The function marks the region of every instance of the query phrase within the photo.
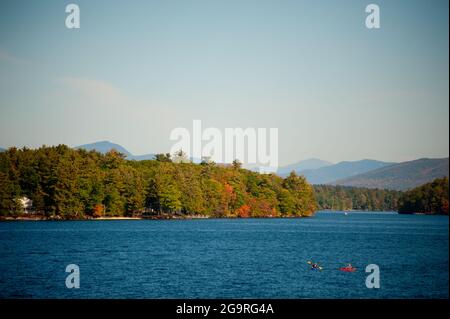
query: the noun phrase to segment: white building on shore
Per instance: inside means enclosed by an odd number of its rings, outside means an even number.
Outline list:
[[[32,213],[33,201],[28,198],[24,196],[24,197],[17,198],[20,205],[21,205],[23,209],[23,213],[27,214],[31,214]]]

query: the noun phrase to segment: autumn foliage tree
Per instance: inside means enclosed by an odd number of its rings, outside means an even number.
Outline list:
[[[104,213],[104,206],[100,204],[96,204],[93,209],[93,217],[99,218],[97,217],[102,217]]]
[[[249,205],[245,204],[244,204],[236,210],[236,213],[238,217],[242,218],[246,218],[250,217],[250,211],[251,209]]]

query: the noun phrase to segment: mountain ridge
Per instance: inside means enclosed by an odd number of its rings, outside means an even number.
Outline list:
[[[310,158],[308,159],[299,161],[295,163],[291,164],[278,168],[277,173],[278,175],[282,176],[286,176],[290,174],[290,172],[294,171],[298,174],[301,174],[304,170],[311,169],[318,169],[327,166],[333,165],[334,164],[328,161],[315,158]]]
[[[118,144],[105,140],[104,141],[100,141],[92,143],[82,145],[74,147],[74,149],[84,149],[88,151],[94,150],[104,154],[108,152],[113,149],[125,155],[126,159],[131,160],[138,160],[136,161],[154,159],[155,155],[153,154],[134,155],[122,146]]]
[[[331,165],[322,167],[317,169],[310,169],[304,170],[300,173],[305,176],[309,183],[314,184],[327,184],[340,179],[346,178],[363,173],[379,168],[394,164],[390,162],[384,162],[375,160],[367,159],[357,161],[342,161],[336,164]]]
[[[398,163],[388,166],[373,170],[347,178],[340,179],[327,184],[336,185],[356,187],[379,188],[397,190],[407,190],[424,184],[432,181],[437,178],[441,178],[449,175],[449,157],[444,158],[423,158],[415,160]]]

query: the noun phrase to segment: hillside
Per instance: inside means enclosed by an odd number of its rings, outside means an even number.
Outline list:
[[[403,193],[400,199],[398,212],[402,214],[407,214],[418,213],[434,215],[435,214],[439,214],[448,215],[449,209],[449,183],[448,178],[443,178],[441,179],[437,179],[430,183],[428,183]]]
[[[412,161],[404,162],[385,167],[347,178],[335,181],[329,184],[358,187],[379,188],[398,190],[407,190],[424,184],[432,181],[437,178],[441,178],[449,175],[449,158],[433,159],[424,158]]]
[[[338,180],[361,174],[366,172],[393,164],[394,163],[390,163],[365,159],[366,160],[354,161],[346,161],[316,169],[308,169],[301,172],[301,174],[305,176],[309,183],[314,184],[326,184]]]
[[[396,211],[398,208],[398,202],[402,192],[391,190],[378,189],[360,188],[342,186],[322,185],[314,185],[313,187],[318,206],[320,210],[347,210],[370,211]]]

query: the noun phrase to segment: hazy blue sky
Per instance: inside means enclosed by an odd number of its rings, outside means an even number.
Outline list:
[[[172,143],[169,139],[170,130],[179,126],[191,128],[193,119],[201,119],[204,127],[279,127],[280,165],[312,157],[335,161],[369,158],[393,161],[401,161],[424,157],[443,157],[449,154],[449,92],[448,1],[358,1],[180,0],[176,1],[1,1],[0,5],[0,147],[64,144],[74,146],[101,140],[109,140],[122,145],[135,154],[168,151]],[[81,29],[72,31],[65,27],[65,6],[70,2],[79,4],[81,11]],[[381,30],[370,30],[365,27],[365,6],[375,2],[381,7]]]

